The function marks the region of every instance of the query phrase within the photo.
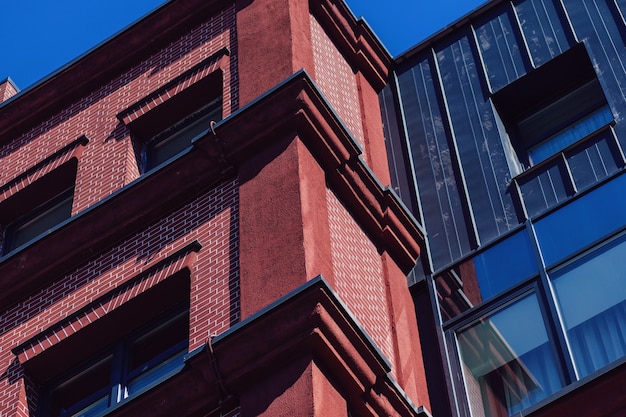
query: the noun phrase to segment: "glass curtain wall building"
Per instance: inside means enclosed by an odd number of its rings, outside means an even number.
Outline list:
[[[625,362],[626,348],[626,124],[626,2],[622,0],[494,0],[397,58],[392,81],[380,95],[394,186],[427,233],[426,250],[408,282],[431,297],[450,398],[449,413],[464,416],[511,416],[543,407],[566,389],[585,383]]]

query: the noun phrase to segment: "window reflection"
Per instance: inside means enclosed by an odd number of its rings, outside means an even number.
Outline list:
[[[442,310],[446,320],[451,318],[495,296],[533,276],[538,274],[538,268],[527,230],[523,229],[472,258],[437,276],[435,280]]]
[[[478,320],[457,335],[467,394],[473,400],[469,402],[473,417],[500,416],[510,416],[545,398],[563,386],[563,380],[556,361],[553,349],[536,296],[531,294],[494,313]]]
[[[626,256],[626,235],[621,238],[578,260],[552,275],[553,283],[557,301],[565,327],[579,377],[583,377],[620,358],[626,354],[626,280],[623,273]]]
[[[626,195],[623,191],[626,186],[626,175],[622,175],[574,201],[535,223],[535,228],[546,265],[551,265],[582,249],[586,246],[602,238],[620,228],[626,226]]]

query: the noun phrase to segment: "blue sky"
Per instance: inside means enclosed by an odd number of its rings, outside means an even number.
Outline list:
[[[160,0],[1,0],[3,21],[0,25],[0,58],[0,81],[10,76],[20,89],[24,89],[71,61],[165,2]],[[482,4],[483,0],[346,0],[356,17],[363,16],[391,53],[395,56]]]

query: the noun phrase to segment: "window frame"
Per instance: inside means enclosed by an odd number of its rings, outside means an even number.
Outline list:
[[[626,355],[607,363],[596,371],[582,377],[578,376],[577,367],[568,338],[567,330],[559,309],[556,291],[552,285],[553,275],[585,259],[589,260],[615,245],[626,245],[626,229],[620,229],[614,233],[572,254],[560,262],[550,266],[536,275],[466,311],[461,313],[442,324],[447,350],[450,359],[451,373],[463,376],[454,382],[455,391],[461,395],[459,399],[464,416],[472,416],[469,401],[468,389],[458,337],[460,333],[478,323],[483,319],[499,312],[530,294],[536,295],[548,334],[548,338],[556,360],[556,369],[553,369],[563,378],[563,386],[547,397],[532,404],[523,410],[533,410],[541,407],[559,397],[573,386],[593,379],[626,361]]]
[[[71,217],[74,198],[74,186],[72,185],[22,216],[7,224],[4,230],[4,234],[2,250],[2,255],[5,255],[37,239],[64,222]],[[68,216],[58,216],[63,218],[51,225],[44,221],[44,223],[49,225],[42,227],[36,227],[38,221],[51,215],[57,209],[61,207],[69,211]],[[23,231],[30,228],[32,225],[36,232],[34,236],[26,239],[18,239],[18,243],[15,245],[16,236]]]
[[[521,77],[490,95],[509,136],[502,139],[508,140],[517,157],[521,169],[525,171],[539,165],[578,143],[583,139],[594,134],[614,122],[615,118],[601,83],[584,44],[578,43],[551,60],[533,69]],[[582,134],[575,140],[548,156],[544,155],[540,161],[532,161],[530,151],[539,145],[547,143],[553,138],[571,129],[576,123],[589,118],[594,112],[605,108],[613,120],[607,122],[591,131]],[[520,129],[519,125],[544,113],[549,116],[551,107],[555,107],[561,100],[570,103],[570,107],[579,110],[570,116],[564,115],[563,119],[546,129],[543,125],[539,128],[541,136],[528,138],[525,129]],[[585,87],[594,99],[592,102],[584,101],[588,105],[581,110],[571,104],[576,102],[577,93],[584,95]],[[517,171],[510,174],[516,175]],[[548,117],[551,121],[554,117]]]
[[[179,120],[144,142],[142,149],[142,172],[149,172],[177,157],[191,147],[194,139],[204,135],[211,127],[211,122],[217,122],[222,119],[223,111],[223,102],[221,95],[204,106]],[[156,148],[174,143],[177,150],[170,153],[165,157],[156,155]],[[186,134],[186,131],[192,132]],[[181,143],[186,146],[180,146]]]
[[[37,416],[42,417],[50,417],[54,391],[59,387],[110,357],[111,361],[111,368],[107,385],[77,402],[52,417],[68,417],[78,413],[87,412],[90,407],[102,398],[106,398],[106,407],[87,415],[91,417],[103,415],[119,407],[165,380],[176,374],[185,366],[184,359],[188,352],[189,340],[189,306],[187,302],[172,309],[146,324],[141,326],[119,338],[107,347],[54,378],[43,386],[41,392],[41,403],[38,407]],[[138,367],[130,370],[131,343],[165,326],[176,323],[180,324],[185,323],[186,339],[176,342],[146,362],[141,363]],[[128,387],[132,380],[150,372],[164,364],[169,365],[165,371],[158,374],[156,378],[152,377],[139,386],[135,392],[128,394]]]

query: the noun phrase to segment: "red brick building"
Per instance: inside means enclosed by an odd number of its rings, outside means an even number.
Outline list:
[[[0,86],[0,221],[2,232],[0,271],[0,416],[231,416],[351,416],[426,415],[429,406],[416,318],[405,277],[416,261],[422,236],[412,217],[387,186],[389,177],[377,94],[385,84],[392,61],[366,25],[354,18],[342,2],[269,0],[174,0],[32,87],[17,94],[9,79]]]

